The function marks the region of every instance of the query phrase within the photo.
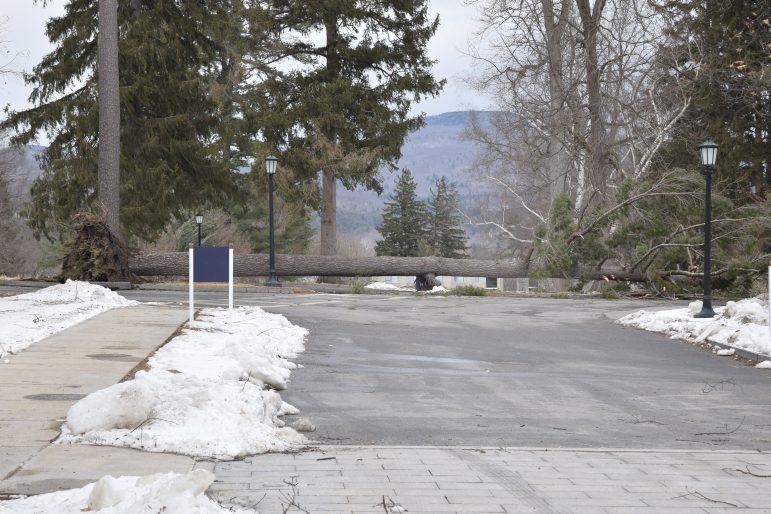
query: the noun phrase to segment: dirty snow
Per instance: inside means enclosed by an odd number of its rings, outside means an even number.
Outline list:
[[[141,512],[162,512],[166,514],[221,514],[235,512],[247,513],[252,511],[235,511],[223,508],[205,495],[204,491],[211,485],[215,478],[213,474],[203,469],[198,469],[185,474],[169,473],[137,477],[126,476],[115,478],[108,475],[95,482],[84,487],[8,501],[0,501],[0,514],[79,514],[83,512],[92,512],[106,514],[133,514]]]
[[[85,397],[70,408],[58,442],[131,447],[147,451],[180,453],[202,458],[232,459],[252,454],[287,450],[303,444],[305,440],[296,430],[284,426],[281,416],[299,412],[284,401],[274,389],[285,389],[291,371],[297,366],[289,360],[303,351],[307,330],[291,324],[284,316],[268,313],[257,307],[240,307],[236,309],[204,309],[192,329],[188,328],[156,352],[148,361],[149,370],[137,372],[134,379],[114,385]]]
[[[83,282],[68,280],[67,282],[24,294],[0,298],[0,311],[3,321],[0,327],[0,357],[17,352],[46,337],[77,324],[98,314],[114,308],[136,305],[139,303],[129,300],[104,287]]]
[[[695,318],[694,314],[701,310],[701,301],[693,302],[686,308],[657,311],[640,310],[617,320],[620,324],[662,333],[694,343],[718,343],[762,354],[771,354],[771,338],[769,338],[767,301],[757,298],[751,298],[738,301],[728,301],[726,307],[715,308],[716,316],[712,318]],[[731,355],[727,352],[718,353],[722,355]]]
[[[405,286],[400,286],[388,283],[382,282],[374,282],[364,286],[368,289],[374,290],[391,291],[414,291],[414,288]]]

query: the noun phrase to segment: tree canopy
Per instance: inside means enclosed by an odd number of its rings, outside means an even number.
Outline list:
[[[214,0],[199,2],[161,2],[150,0],[134,0],[120,3],[118,15],[120,34],[119,40],[121,141],[121,222],[130,237],[152,241],[172,218],[203,204],[224,205],[237,194],[234,178],[237,164],[221,146],[235,120],[233,111],[224,113],[215,93],[223,89],[227,75],[221,64],[229,57],[229,47],[218,36],[241,25],[239,0]],[[97,0],[75,0],[66,4],[64,14],[48,21],[46,34],[55,47],[26,78],[34,107],[24,111],[11,113],[2,126],[18,130],[12,142],[22,145],[31,141],[43,130],[51,141],[42,156],[43,177],[34,185],[30,223],[39,235],[57,234],[76,211],[95,208],[98,139],[97,56]]]
[[[398,178],[394,191],[385,205],[382,215],[382,222],[377,229],[383,238],[376,243],[375,251],[377,255],[398,256],[420,256],[427,244],[428,234],[428,210],[426,204],[417,198],[417,185],[410,171],[404,168]]]

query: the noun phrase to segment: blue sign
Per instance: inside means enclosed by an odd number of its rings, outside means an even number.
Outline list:
[[[194,269],[194,282],[229,282],[229,247],[194,247],[194,254],[193,263]]]

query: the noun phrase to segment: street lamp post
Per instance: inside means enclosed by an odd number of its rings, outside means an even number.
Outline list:
[[[268,156],[265,161],[267,176],[268,174],[269,200],[269,263],[269,276],[265,283],[268,286],[281,286],[276,274],[275,257],[274,217],[274,205],[273,200],[274,192],[273,177],[277,170],[278,160],[275,156]]]
[[[201,229],[203,221],[203,215],[201,214],[196,214],[195,217],[195,221],[197,225],[198,245],[198,247],[201,247]]]
[[[707,141],[698,146],[699,149],[706,183],[704,237],[704,259],[703,282],[703,295],[702,310],[694,317],[701,318],[711,318],[715,316],[712,306],[711,279],[711,228],[712,208],[711,195],[713,170],[716,160],[718,145],[711,141]]]

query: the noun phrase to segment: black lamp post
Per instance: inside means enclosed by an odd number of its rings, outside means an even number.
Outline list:
[[[269,244],[270,248],[269,261],[269,276],[265,283],[268,286],[281,286],[276,274],[275,259],[274,215],[274,209],[273,200],[274,192],[273,177],[277,170],[278,160],[275,156],[268,156],[265,161],[266,169],[268,175],[269,197]]]
[[[195,221],[197,225],[198,241],[198,247],[201,247],[201,228],[203,221],[203,215],[201,214],[196,214],[195,217]]]
[[[704,259],[703,282],[703,299],[702,310],[694,317],[701,318],[711,318],[715,316],[712,306],[711,281],[711,226],[712,210],[711,199],[712,177],[713,170],[716,160],[718,145],[711,141],[707,141],[698,146],[699,149],[706,183],[705,210],[704,237]]]

